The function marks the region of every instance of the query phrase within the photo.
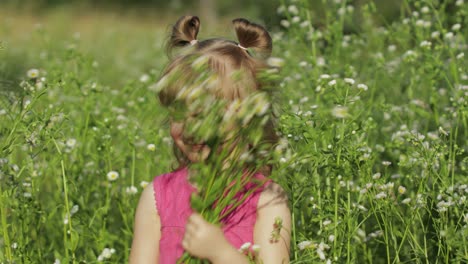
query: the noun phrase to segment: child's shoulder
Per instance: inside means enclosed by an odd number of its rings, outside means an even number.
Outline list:
[[[287,204],[288,199],[287,194],[283,188],[277,183],[273,181],[270,181],[265,187],[262,192],[258,203],[258,207],[264,207],[273,204],[281,204],[285,203]]]

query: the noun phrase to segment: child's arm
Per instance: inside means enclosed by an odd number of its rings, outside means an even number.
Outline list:
[[[260,246],[259,259],[262,263],[289,263],[290,242],[291,224],[291,213],[288,206],[287,196],[283,189],[276,183],[270,183],[266,189],[261,194],[258,204],[258,212],[254,232],[254,243]],[[277,223],[276,219],[280,219],[281,223]]]
[[[134,234],[129,262],[132,264],[145,263],[158,263],[159,257],[159,241],[161,236],[160,229],[160,219],[155,204],[153,187],[151,183],[144,190],[140,198],[135,217]]]

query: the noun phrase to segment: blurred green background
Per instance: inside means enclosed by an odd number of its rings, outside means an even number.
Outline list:
[[[0,90],[14,90],[28,69],[41,66],[37,62],[49,52],[59,45],[57,40],[69,39],[69,46],[78,41],[82,51],[98,59],[102,65],[114,65],[112,69],[105,67],[98,75],[107,83],[113,85],[124,85],[124,80],[115,77],[115,71],[131,78],[151,69],[160,69],[162,65],[139,51],[152,47],[156,56],[161,49],[168,34],[169,27],[180,15],[195,14],[201,18],[202,27],[199,38],[218,36],[236,38],[229,22],[235,17],[244,17],[263,24],[272,32],[280,31],[280,21],[285,18],[278,14],[277,9],[286,2],[279,0],[259,0],[255,1],[241,0],[234,1],[198,0],[176,0],[172,1],[154,0],[0,0],[0,46],[4,51],[0,53]],[[375,1],[379,16],[375,18],[375,24],[386,24],[400,16],[403,5],[403,0]],[[323,18],[327,6],[333,4],[335,0],[309,0],[308,4],[311,14],[311,19],[313,26],[319,28],[324,26]],[[359,31],[360,15],[356,10],[353,19],[345,26],[345,31],[352,32]],[[48,51],[37,50],[31,42],[48,43]],[[368,0],[347,1],[359,10],[359,6],[369,2]],[[132,67],[118,61],[122,58],[131,58]],[[106,48],[111,37],[113,45],[112,49]],[[124,37],[119,32],[126,32]]]
[[[156,73],[165,64],[148,57],[142,50],[152,50],[154,56],[160,56],[171,25],[181,16],[188,14],[198,15],[203,23],[198,38],[218,36],[236,39],[230,23],[233,18],[242,17],[261,23],[272,33],[289,30],[281,27],[281,20],[288,19],[277,11],[280,6],[290,5],[295,1],[289,2],[282,0],[259,0],[255,1],[241,0],[234,1],[222,0],[175,0],[171,1],[155,0],[0,0],[0,90],[15,90],[27,70],[41,66],[38,62],[52,50],[58,50],[59,40],[68,39],[68,45],[79,45],[83,52],[97,59],[103,66],[112,65],[112,68],[105,67],[99,72],[100,80],[111,85],[123,85],[125,80],[116,76],[116,72],[128,78],[135,78],[145,72],[152,71]],[[359,33],[364,24],[361,7],[371,2],[376,12],[372,12],[374,26],[389,26],[396,20],[418,8],[418,1],[396,0],[392,1],[376,0],[348,0],[345,5],[353,6],[355,10],[350,18],[345,21],[344,30],[346,34]],[[329,21],[325,21],[325,12],[334,5],[345,0],[308,0],[302,1],[310,12],[310,20],[314,28],[323,29]],[[450,1],[443,11],[448,21],[456,8]],[[35,48],[31,43],[48,44],[48,51]],[[132,68],[128,66],[128,61],[133,63]],[[275,56],[283,57],[278,52]],[[107,47],[112,42],[112,48]]]
[[[282,18],[277,15],[276,10],[285,1],[277,0],[258,0],[254,1],[242,0],[233,1],[225,0],[218,1],[214,0],[174,0],[170,1],[158,0],[2,0],[0,4],[3,8],[8,8],[15,11],[31,11],[37,13],[42,13],[54,9],[68,7],[73,7],[73,10],[78,10],[82,12],[93,10],[96,11],[107,11],[112,10],[122,13],[137,13],[140,15],[158,14],[159,15],[168,13],[175,15],[188,12],[193,13],[197,13],[217,18],[228,15],[237,14],[250,17],[255,17],[262,20],[267,24],[272,24],[277,22]],[[386,1],[382,0],[374,1],[382,16],[388,18],[396,17],[399,13],[403,0]],[[323,13],[324,7],[336,0],[307,0],[310,6],[315,15],[316,19],[320,19],[320,13]],[[368,0],[353,0],[346,3],[355,6],[359,6],[369,2]]]

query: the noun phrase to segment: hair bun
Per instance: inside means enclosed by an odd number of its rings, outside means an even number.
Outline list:
[[[200,19],[196,16],[181,16],[175,24],[172,29],[172,33],[168,44],[168,48],[171,49],[175,47],[180,47],[188,45],[191,41],[196,40],[199,31],[200,25]]]
[[[252,48],[264,58],[268,58],[271,54],[272,50],[272,40],[267,30],[262,26],[255,23],[252,23],[246,19],[242,18],[238,18],[231,21],[234,25],[237,37],[241,46],[245,48]]]

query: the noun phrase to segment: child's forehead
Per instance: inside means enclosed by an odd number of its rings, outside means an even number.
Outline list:
[[[240,63],[228,56],[208,53],[209,54],[198,54],[194,56],[189,56],[175,60],[171,66],[168,73],[179,73],[181,78],[191,82],[191,79],[195,79],[209,82],[210,83],[218,82],[219,85],[225,85],[230,82],[233,83],[248,79],[254,79],[254,74],[252,74],[252,69],[248,68],[246,64]]]

